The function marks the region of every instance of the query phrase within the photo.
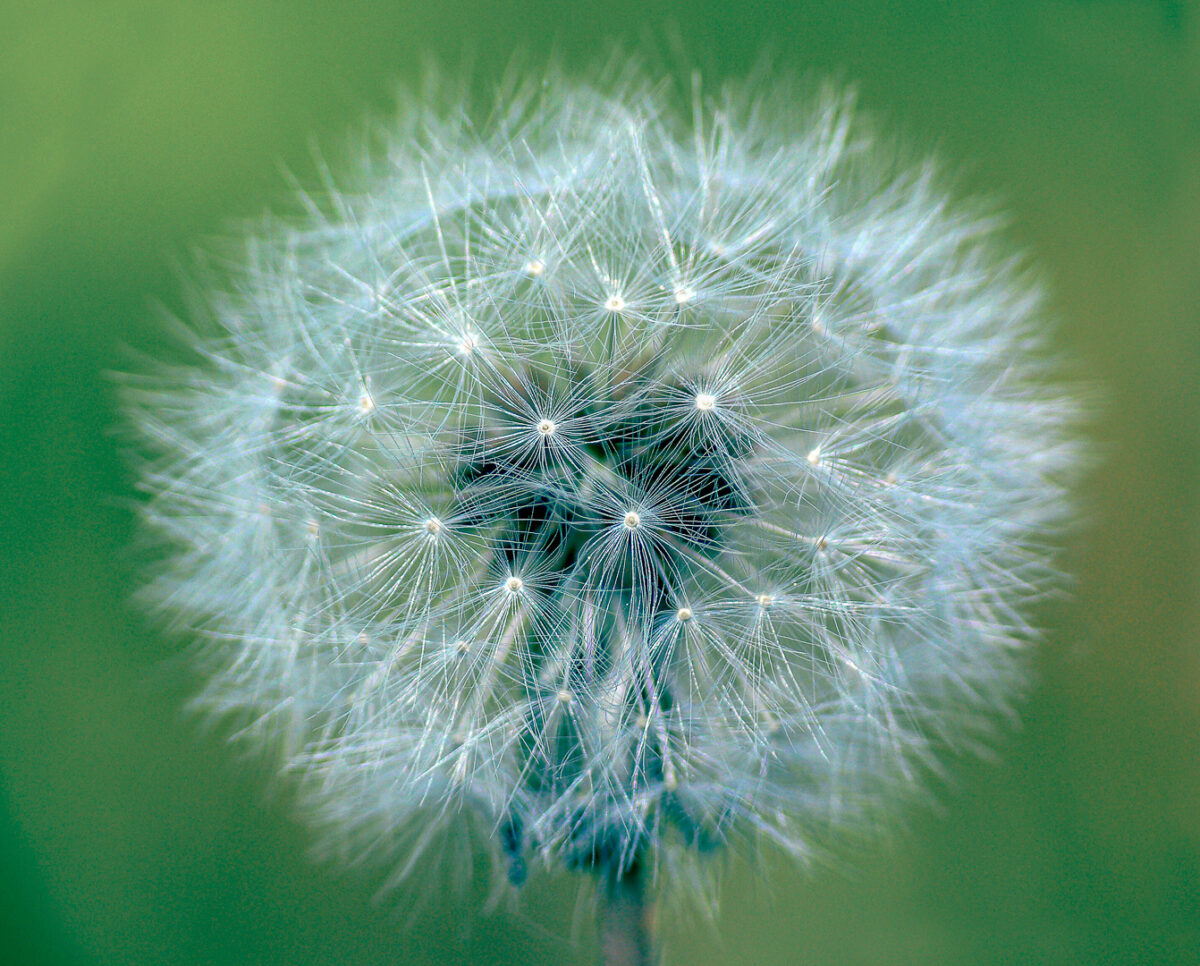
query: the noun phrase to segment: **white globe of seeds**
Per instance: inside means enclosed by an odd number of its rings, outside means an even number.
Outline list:
[[[938,742],[977,738],[1019,688],[1028,604],[1055,576],[1043,534],[1060,515],[1073,409],[1038,358],[1044,323],[1038,295],[981,219],[946,202],[927,167],[896,173],[835,99],[787,115],[737,93],[680,115],[641,88],[605,93],[558,79],[482,131],[429,113],[386,136],[384,157],[358,192],[339,195],[306,223],[271,225],[246,245],[241,273],[209,302],[213,323],[195,335],[207,361],[133,391],[140,421],[159,454],[146,470],[148,519],[170,549],[155,586],[164,607],[205,640],[203,705],[280,745],[330,848],[390,855],[399,866],[434,824],[476,825],[492,836],[515,881],[531,861],[620,871],[680,862],[739,836],[764,838],[797,855],[836,846],[840,830],[872,824]]]

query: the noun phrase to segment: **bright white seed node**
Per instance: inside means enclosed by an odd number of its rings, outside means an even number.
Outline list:
[[[816,467],[820,466],[822,461],[822,456],[819,448],[812,448],[806,456],[807,461],[811,466]]]
[[[376,406],[374,399],[369,392],[364,391],[359,398],[357,406],[359,413],[364,416],[368,415],[375,410]]]
[[[607,298],[604,304],[606,310],[613,313],[620,313],[626,308],[626,302],[624,298],[616,293]]]
[[[534,258],[526,262],[524,266],[525,273],[533,277],[539,277],[544,273],[546,265],[542,260]]]
[[[702,412],[710,412],[716,407],[717,397],[710,393],[703,392],[695,395],[694,404],[696,409]]]
[[[567,690],[560,690],[557,694],[557,701],[562,705],[570,705],[574,699],[574,696],[572,692]]]
[[[546,437],[552,436],[556,431],[557,427],[554,421],[547,418],[541,420],[537,425],[537,431],[541,436]]]
[[[507,578],[504,585],[506,590],[512,594],[520,593],[524,587],[524,581],[519,577],[514,575]]]
[[[765,610],[771,606],[774,602],[774,598],[772,595],[765,593],[761,593],[756,596],[755,601],[760,608]]]
[[[472,355],[475,351],[477,347],[477,341],[473,335],[469,333],[465,333],[459,339],[456,346],[458,351],[461,355],[468,356]]]
[[[436,517],[430,517],[424,521],[423,527],[430,536],[436,536],[442,533],[444,526],[441,520]]]
[[[693,612],[690,608],[686,607],[680,607],[676,612],[676,618],[680,623],[685,623],[691,620],[693,616]]]
[[[675,289],[674,296],[676,303],[682,305],[688,303],[695,297],[695,292],[691,287],[681,286]]]
[[[624,515],[623,522],[624,526],[630,530],[637,529],[641,524],[641,516],[635,511],[631,510]]]

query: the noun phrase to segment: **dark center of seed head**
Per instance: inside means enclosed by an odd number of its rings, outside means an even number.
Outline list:
[[[581,565],[580,552],[592,537],[615,524],[631,535],[646,531],[648,506],[654,506],[654,553],[672,557],[716,556],[721,551],[723,527],[730,517],[749,513],[753,506],[744,463],[755,447],[749,434],[717,416],[718,397],[709,391],[691,394],[676,380],[655,380],[653,373],[641,372],[631,375],[605,399],[591,393],[571,411],[538,418],[532,423],[539,445],[514,445],[529,428],[527,412],[536,412],[544,390],[535,374],[523,373],[506,385],[503,396],[487,399],[480,422],[464,433],[452,456],[453,478],[459,492],[458,518],[488,536],[499,558],[513,568],[534,558],[551,591]],[[592,588],[600,593],[628,592],[633,572],[616,564],[599,570],[608,585]],[[649,588],[642,573],[642,591],[658,597],[671,588],[657,586],[662,574],[651,574]],[[673,567],[651,568],[670,573]]]

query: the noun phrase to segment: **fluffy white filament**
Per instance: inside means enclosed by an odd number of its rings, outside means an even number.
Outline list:
[[[1059,515],[1071,413],[1035,361],[1043,325],[1038,294],[991,238],[989,222],[948,205],[926,169],[890,172],[837,98],[788,114],[741,94],[699,103],[689,124],[644,89],[605,93],[557,80],[541,96],[505,106],[490,127],[430,116],[384,137],[385,154],[360,192],[339,194],[305,223],[270,227],[247,245],[240,277],[209,300],[214,326],[196,337],[207,361],[132,389],[142,425],[159,456],[147,467],[148,519],[170,549],[155,586],[161,604],[206,641],[204,706],[281,745],[330,844],[363,853],[472,818],[496,836],[510,862],[665,862],[741,835],[761,836],[804,856],[844,826],[871,823],[937,740],[973,740],[1019,685],[1027,605],[1053,575],[1042,533]]]

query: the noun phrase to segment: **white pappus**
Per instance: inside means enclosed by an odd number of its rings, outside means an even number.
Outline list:
[[[384,130],[362,183],[254,232],[223,286],[210,291],[190,336],[202,359],[129,381],[130,404],[154,454],[145,465],[146,519],[164,546],[151,590],[161,609],[203,642],[203,707],[280,746],[330,850],[381,854],[404,870],[410,849],[445,825],[471,823],[489,832],[514,882],[541,864],[652,877],[744,836],[804,857],[875,824],[937,745],[975,742],[1021,689],[1029,603],[1055,583],[1050,536],[1064,516],[1075,410],[1043,348],[1046,322],[1037,285],[996,235],[994,219],[949,202],[930,165],[898,166],[834,93],[761,98],[735,87],[682,111],[652,84],[586,85],[554,76],[534,94],[505,97],[486,124],[407,102],[404,121]]]

